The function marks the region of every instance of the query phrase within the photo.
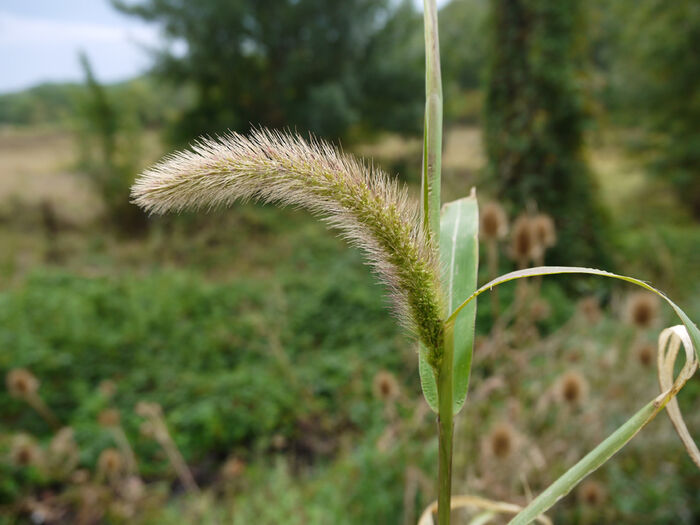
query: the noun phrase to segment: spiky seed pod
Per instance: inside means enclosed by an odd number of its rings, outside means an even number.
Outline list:
[[[648,343],[643,343],[636,347],[634,352],[637,359],[640,364],[645,367],[648,367],[652,365],[655,353],[655,349],[653,345]]]
[[[11,369],[6,376],[6,385],[9,392],[12,397],[23,398],[33,395],[38,391],[39,385],[39,381],[32,373],[25,369]]]
[[[645,292],[637,292],[630,295],[627,305],[627,314],[629,321],[640,329],[644,329],[650,327],[657,317],[659,305],[657,297],[651,293]]]
[[[394,375],[387,371],[379,371],[375,376],[373,382],[373,393],[376,398],[385,402],[395,400],[398,396],[400,392],[399,385]]]
[[[596,297],[590,296],[580,300],[578,306],[581,313],[584,317],[590,324],[594,324],[598,323],[601,317],[601,312],[599,303]]]
[[[554,246],[556,243],[556,230],[553,219],[549,215],[541,213],[535,216],[531,219],[534,236],[537,244],[545,249]]]
[[[506,236],[508,229],[508,223],[505,211],[501,205],[495,202],[489,202],[480,209],[480,237],[486,240],[493,239],[501,239]]]
[[[135,409],[136,414],[144,418],[158,418],[162,416],[162,409],[159,404],[154,402],[141,401],[136,404]]]
[[[225,481],[231,481],[236,479],[240,477],[243,473],[245,469],[245,463],[240,459],[236,457],[230,457],[223,465],[221,469],[221,475]]]
[[[599,483],[588,479],[581,484],[578,490],[578,497],[581,503],[591,507],[597,507],[601,505],[605,502],[607,496],[604,487]]]
[[[516,220],[513,225],[511,236],[511,251],[512,257],[522,265],[526,264],[528,260],[532,259],[536,254],[537,247],[531,220],[525,215],[521,215]]]
[[[97,388],[100,395],[107,399],[111,399],[114,395],[116,391],[116,384],[113,380],[107,379],[100,382]]]
[[[588,389],[588,385],[584,377],[579,373],[575,371],[568,371],[559,378],[558,390],[560,398],[563,402],[572,406],[576,406],[582,403],[586,398]]]
[[[541,321],[545,320],[550,317],[551,313],[551,309],[550,305],[546,300],[542,298],[538,298],[532,302],[530,308],[532,317],[534,321]]]
[[[145,494],[145,487],[143,481],[137,476],[129,476],[123,483],[120,489],[120,493],[125,500],[130,503],[134,503],[140,501]]]
[[[25,434],[18,434],[13,437],[10,449],[10,460],[14,465],[19,467],[38,466],[42,464],[42,454],[40,449],[33,437]]]
[[[143,421],[139,427],[139,433],[144,437],[150,439],[154,439],[156,432],[155,427],[152,422],[148,421]]]
[[[98,470],[104,474],[111,477],[121,472],[124,465],[124,460],[121,453],[116,448],[107,448],[100,453],[98,460]]]
[[[271,443],[273,448],[277,450],[281,450],[285,448],[287,445],[287,441],[286,437],[282,434],[275,434],[272,438]]]
[[[488,437],[488,444],[490,452],[497,458],[503,460],[510,456],[515,446],[515,441],[516,437],[512,426],[506,423],[498,423],[492,430]]]
[[[55,458],[60,458],[73,455],[78,453],[78,448],[74,438],[74,430],[70,427],[63,427],[57,432],[51,440],[49,446],[49,453]]]
[[[108,427],[114,427],[119,425],[121,419],[120,412],[115,409],[106,409],[99,413],[98,417],[98,421],[101,426]]]
[[[258,129],[248,137],[233,132],[217,139],[202,139],[189,150],[173,154],[139,176],[132,189],[134,202],[148,211],[159,213],[194,208],[213,208],[251,199],[303,207],[322,217],[330,225],[340,230],[345,238],[362,249],[371,264],[390,290],[399,319],[420,338],[430,351],[428,355],[432,366],[438,366],[442,355],[444,307],[440,290],[438,254],[419,221],[417,206],[410,204],[405,189],[401,189],[383,173],[341,152],[326,142],[314,139],[305,142],[300,136]]]
[[[81,485],[88,482],[90,478],[90,472],[86,469],[79,469],[71,474],[70,479],[72,483],[77,485]]]

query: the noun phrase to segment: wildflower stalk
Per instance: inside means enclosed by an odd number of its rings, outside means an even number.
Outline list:
[[[435,248],[439,250],[441,193],[442,113],[443,109],[437,10],[435,0],[424,0],[425,47],[426,59],[426,100],[424,134],[424,147],[422,189],[422,202],[423,224],[434,244]],[[453,429],[453,395],[454,323],[445,326],[442,354],[438,369],[435,371],[438,395],[438,436],[439,440],[438,491],[438,525],[449,525],[450,519],[451,477]]]

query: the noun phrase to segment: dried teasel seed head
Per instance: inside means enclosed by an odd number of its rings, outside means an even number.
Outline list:
[[[502,460],[508,458],[514,450],[516,438],[515,432],[512,426],[507,423],[498,423],[491,431],[488,437],[488,445],[490,453],[495,457]]]
[[[648,343],[642,343],[636,347],[634,353],[638,361],[642,366],[647,367],[651,366],[653,364],[655,353],[655,348],[652,344]]]
[[[393,374],[387,371],[379,371],[375,376],[373,380],[373,393],[376,398],[386,402],[395,400],[399,396],[400,390],[398,382]]]
[[[525,215],[521,215],[514,222],[511,234],[511,251],[512,257],[522,265],[524,265],[536,255],[537,246],[531,219]]]
[[[591,480],[587,480],[580,485],[578,491],[578,497],[581,503],[593,507],[597,507],[601,505],[605,502],[607,495],[605,489],[600,483]]]
[[[60,457],[77,453],[78,448],[74,438],[74,430],[70,427],[63,427],[57,432],[51,440],[49,446],[49,454]]]
[[[555,245],[557,239],[556,234],[556,230],[553,219],[549,215],[541,213],[536,215],[531,219],[532,223],[533,233],[536,243],[543,249],[549,248]]]
[[[561,401],[572,406],[576,406],[582,403],[586,398],[588,389],[588,385],[584,377],[579,372],[573,371],[568,371],[560,377],[558,385],[558,391]]]
[[[18,434],[13,437],[10,449],[10,460],[13,465],[20,467],[35,466],[39,466],[43,463],[42,452],[35,439],[27,434]]]
[[[287,441],[286,437],[282,434],[275,434],[272,438],[271,443],[273,448],[277,450],[281,450],[285,448],[287,445]]]
[[[627,316],[630,322],[641,329],[649,328],[655,320],[658,313],[659,303],[656,296],[648,292],[635,292],[628,297],[627,308]]]
[[[584,298],[580,300],[578,304],[578,308],[581,313],[588,323],[595,324],[599,322],[601,318],[601,313],[600,306],[599,302],[597,298],[593,296],[589,296]]]
[[[135,410],[136,414],[144,418],[157,418],[162,417],[163,412],[160,404],[153,402],[141,401],[136,404]]]
[[[121,416],[119,411],[115,409],[105,409],[99,413],[98,417],[98,421],[101,426],[108,427],[114,427],[119,425],[121,420]]]
[[[98,470],[103,473],[110,476],[120,473],[124,465],[124,460],[121,453],[116,448],[107,448],[100,453],[98,460]]]
[[[39,381],[32,373],[25,369],[20,368],[11,370],[6,374],[6,385],[11,397],[22,398],[33,395],[38,391],[39,385]]]
[[[213,208],[251,199],[302,207],[320,216],[353,244],[362,249],[371,265],[389,289],[398,317],[428,348],[428,361],[435,369],[440,365],[443,349],[443,319],[446,313],[440,282],[439,254],[419,220],[419,207],[409,201],[407,193],[382,172],[341,152],[326,142],[314,139],[307,141],[296,135],[257,129],[249,136],[231,133],[216,139],[201,139],[188,150],[173,154],[139,176],[132,188],[133,202],[149,211],[159,213],[186,209]]]
[[[221,472],[221,476],[227,481],[231,481],[236,479],[240,477],[243,473],[245,469],[245,463],[240,459],[236,457],[231,457],[222,465]]]
[[[71,474],[70,479],[73,484],[80,485],[88,482],[90,478],[90,472],[86,469],[79,469]]]
[[[107,399],[111,399],[116,392],[117,387],[116,382],[110,379],[107,379],[100,382],[97,388],[100,395]]]
[[[495,202],[489,202],[482,207],[480,211],[480,237],[486,240],[493,239],[501,239],[505,237],[508,231],[508,225],[507,216],[502,206]]]
[[[154,439],[156,434],[156,430],[153,424],[149,421],[145,421],[139,426],[139,431],[142,436],[149,439]]]
[[[120,492],[122,496],[127,502],[132,503],[137,502],[142,499],[145,494],[145,487],[143,481],[137,476],[132,475],[127,478],[120,487]]]
[[[534,321],[542,321],[550,317],[551,313],[551,308],[549,303],[545,299],[541,298],[537,298],[537,299],[533,301],[530,307],[530,312],[532,317]]]

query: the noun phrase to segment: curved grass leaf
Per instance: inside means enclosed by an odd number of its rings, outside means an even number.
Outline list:
[[[645,282],[631,277],[616,274],[602,270],[580,267],[546,266],[541,266],[507,273],[483,285],[457,307],[450,315],[447,322],[453,321],[468,304],[484,292],[498,285],[514,280],[527,277],[542,276],[561,274],[589,274],[618,279],[635,284],[652,292],[664,299],[673,309],[685,326],[695,349],[696,356],[700,359],[700,332],[697,327],[683,311],[663,293]]]
[[[510,522],[511,525],[522,525],[530,523],[572,490],[584,478],[607,461],[628,442],[669,403],[697,369],[700,358],[700,332],[697,327],[678,306],[661,292],[645,282],[634,278],[591,268],[546,266],[512,272],[499,277],[482,286],[456,308],[449,317],[447,322],[456,319],[471,302],[482,293],[498,285],[521,278],[559,274],[589,274],[618,279],[635,284],[652,292],[664,299],[673,309],[685,326],[671,329],[680,342],[674,350],[669,341],[671,335],[665,335],[665,330],[660,338],[659,377],[663,392],[639,411],[543,492]],[[685,350],[686,361],[676,380],[669,386],[668,374],[672,372],[674,363],[681,342]],[[691,437],[683,434],[678,425],[680,413],[670,412],[671,419],[694,460],[693,453],[687,440]]]
[[[492,500],[478,496],[468,495],[451,496],[450,507],[453,510],[463,508],[485,511],[479,516],[484,516],[489,515],[493,517],[498,514],[515,514],[521,511],[523,507],[511,503]],[[434,525],[433,515],[437,510],[437,501],[435,501],[426,507],[419,520],[418,525]],[[536,518],[538,522],[544,525],[552,525],[552,521],[546,515],[541,515]],[[471,523],[476,523],[473,519]],[[480,523],[487,523],[483,521]]]
[[[473,190],[470,196],[444,205],[441,212],[440,231],[440,250],[443,273],[443,286],[449,312],[454,309],[476,289],[478,258],[478,207],[475,193]],[[467,393],[472,359],[476,303],[472,302],[454,319],[453,384],[453,414],[459,412],[465,401]],[[437,388],[434,375],[424,356],[424,348],[420,349],[419,356],[419,369],[424,395],[432,409],[437,412]]]
[[[682,344],[686,350],[692,347],[687,332],[682,325],[664,329],[659,336],[658,349],[658,372],[659,384],[662,392],[672,388],[674,367],[677,355]],[[690,434],[680,411],[677,399],[672,398],[666,407],[668,415],[687,451],[694,463],[700,468],[700,450]],[[688,370],[690,376],[696,370]]]
[[[682,342],[685,349],[686,362],[678,376],[671,386],[645,406],[552,484],[509,522],[509,525],[525,525],[530,523],[567,494],[582,480],[592,472],[601,466],[625,445],[661,411],[670,402],[674,400],[675,396],[697,369],[698,365],[696,357],[690,344],[690,340],[684,327],[679,326],[666,330],[682,329],[682,336],[674,335]],[[674,362],[677,354],[672,352],[673,358]],[[670,363],[671,370],[674,363]],[[661,347],[659,351],[664,352]]]

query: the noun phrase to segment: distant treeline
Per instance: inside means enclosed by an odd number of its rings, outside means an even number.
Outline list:
[[[700,63],[695,56],[700,42],[700,10],[692,1],[622,0],[612,3],[603,0],[554,2],[451,0],[439,12],[446,121],[495,122],[488,144],[511,144],[508,155],[518,159],[531,153],[530,139],[541,131],[539,160],[556,159],[575,162],[586,131],[612,123],[640,131],[629,147],[645,154],[650,172],[670,182],[695,216],[700,217],[700,98]],[[146,76],[105,88],[109,96],[141,126],[162,128],[171,144],[183,145],[202,133],[212,134],[230,129],[245,131],[253,124],[314,133],[333,140],[365,139],[380,130],[420,136],[424,101],[422,19],[411,0],[349,0],[342,2],[315,0],[257,2],[149,0],[126,2],[111,0],[117,9],[161,27],[164,47],[154,56],[153,70]],[[86,88],[73,84],[47,84],[19,93],[0,96],[0,124],[28,125],[69,121]],[[171,42],[185,42],[185,52],[172,52]],[[526,190],[518,203],[531,198]],[[541,161],[532,169],[541,173]]]
[[[83,102],[89,95],[89,88],[86,84],[72,83],[45,83],[20,92],[4,94],[0,95],[0,125],[28,126],[33,125],[73,125]],[[172,88],[155,78],[152,73],[126,81],[103,86],[110,99],[118,100],[143,127],[152,128],[162,127],[188,104],[188,87]]]

